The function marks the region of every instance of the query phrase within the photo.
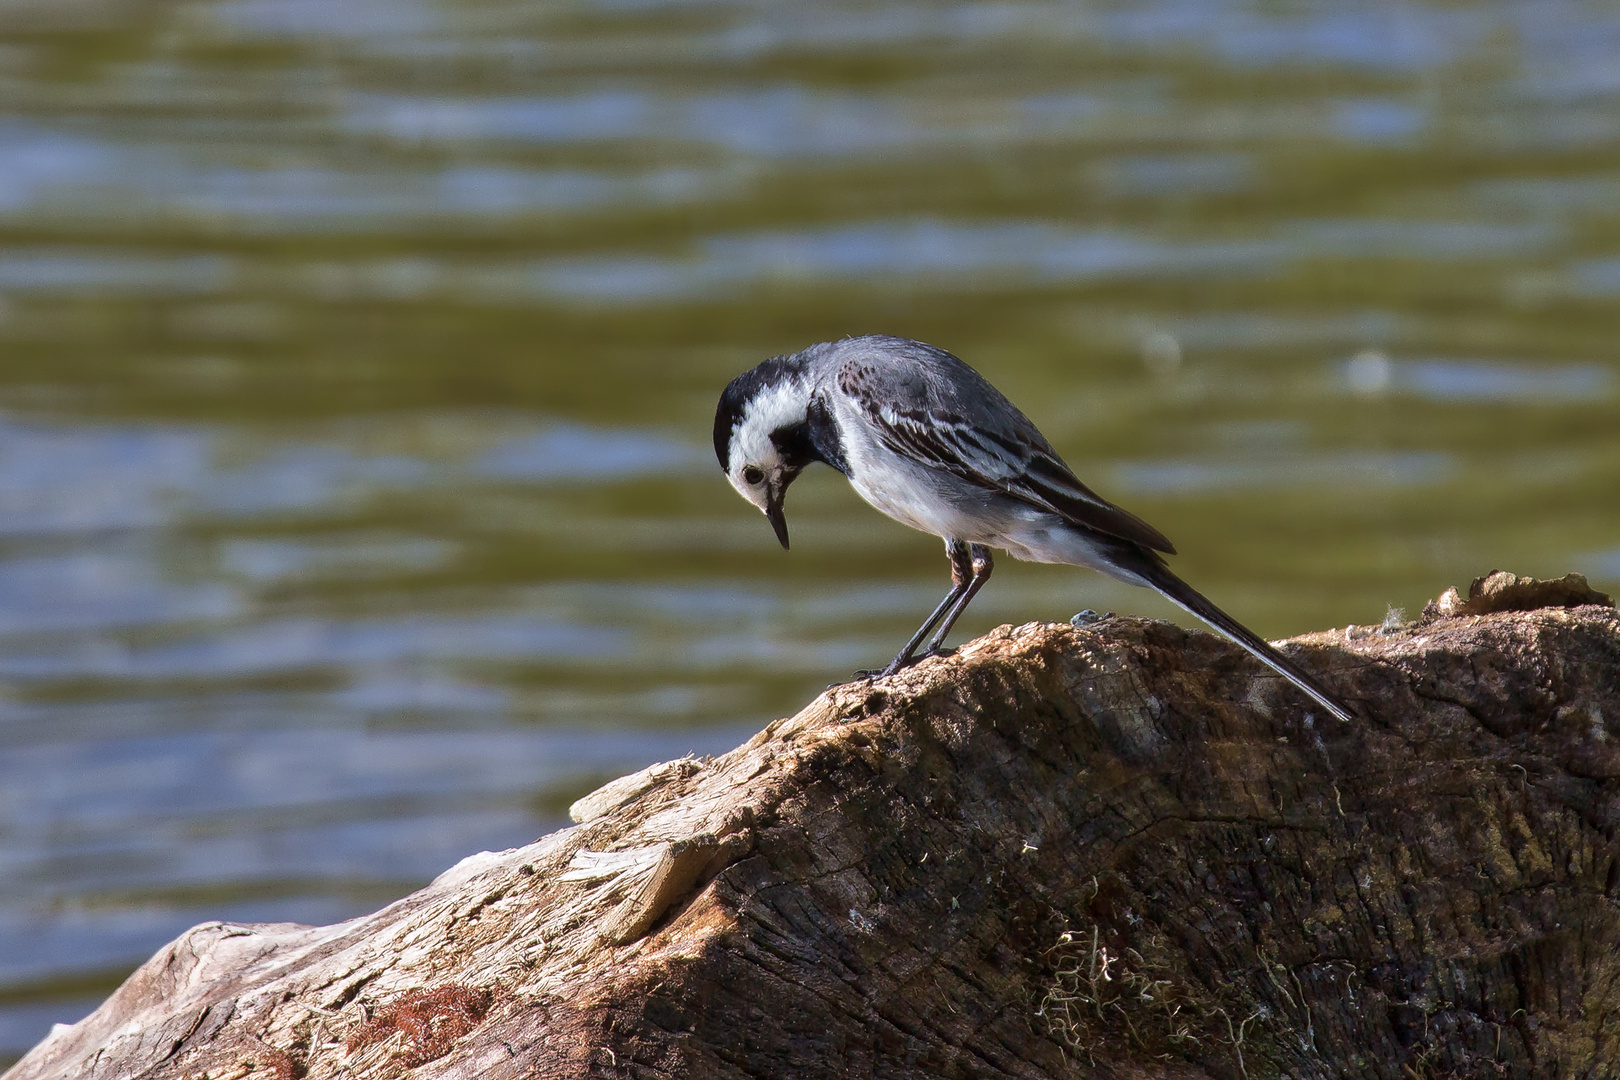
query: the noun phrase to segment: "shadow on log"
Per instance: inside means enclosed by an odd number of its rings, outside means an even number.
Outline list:
[[[838,687],[722,758],[668,762],[614,782],[574,806],[580,824],[517,850],[475,856],[380,913],[334,926],[202,924],[157,954],[87,1020],[59,1028],[7,1074],[9,1080],[53,1078],[714,1077],[1392,1077],[1613,1075],[1620,1042],[1620,614],[1576,577],[1538,583],[1500,573],[1441,599],[1416,624],[1315,633],[1286,647],[1363,715],[1355,724],[1319,717],[1296,692],[1219,638],[1140,618],[1006,628],[886,680]]]

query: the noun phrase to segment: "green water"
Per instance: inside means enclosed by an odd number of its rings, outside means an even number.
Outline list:
[[[1620,78],[1620,14],[1599,2],[1293,3],[1156,0],[1140,3],[558,2],[25,0],[0,10],[0,1058],[84,1013],[137,963],[187,925],[210,918],[326,922],[376,908],[474,850],[515,845],[561,825],[567,801],[600,780],[664,757],[721,751],[853,669],[886,661],[948,585],[939,543],[880,518],[825,469],[793,488],[791,555],[721,478],[707,441],[718,389],[760,358],[847,333],[896,332],[951,348],[1029,412],[1086,482],[1171,536],[1182,575],[1267,636],[1380,620],[1494,567],[1620,584]],[[1174,617],[1166,603],[1081,571],[1003,563],[956,634],[1098,608]]]

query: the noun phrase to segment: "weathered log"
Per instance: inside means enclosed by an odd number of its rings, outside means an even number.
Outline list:
[[[59,1028],[7,1074],[9,1080],[54,1078],[693,1077],[1210,1077],[1601,1076],[1620,1070],[1620,612],[1572,578],[1545,585],[1505,576],[1412,625],[1315,633],[1285,647],[1362,713],[1355,724],[1324,718],[1287,685],[1214,636],[1140,618],[1005,628],[890,679],[839,686],[722,758],[664,763],[610,785],[575,806],[583,823],[511,852],[478,854],[382,912],[334,926],[203,924],[159,952],[86,1020]]]

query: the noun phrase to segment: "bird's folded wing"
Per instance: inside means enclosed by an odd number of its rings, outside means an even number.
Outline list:
[[[999,492],[1057,514],[1070,524],[1174,554],[1174,547],[1166,537],[1144,521],[1101,498],[1080,482],[1038,435],[1034,440],[1021,433],[997,431],[974,425],[945,410],[897,408],[891,404],[872,404],[867,410],[881,442],[892,451],[953,474],[976,485]]]

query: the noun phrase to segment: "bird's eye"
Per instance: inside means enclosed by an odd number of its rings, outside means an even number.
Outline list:
[[[747,485],[755,486],[762,482],[764,475],[762,471],[758,468],[753,466],[746,466],[742,472],[742,477]]]

